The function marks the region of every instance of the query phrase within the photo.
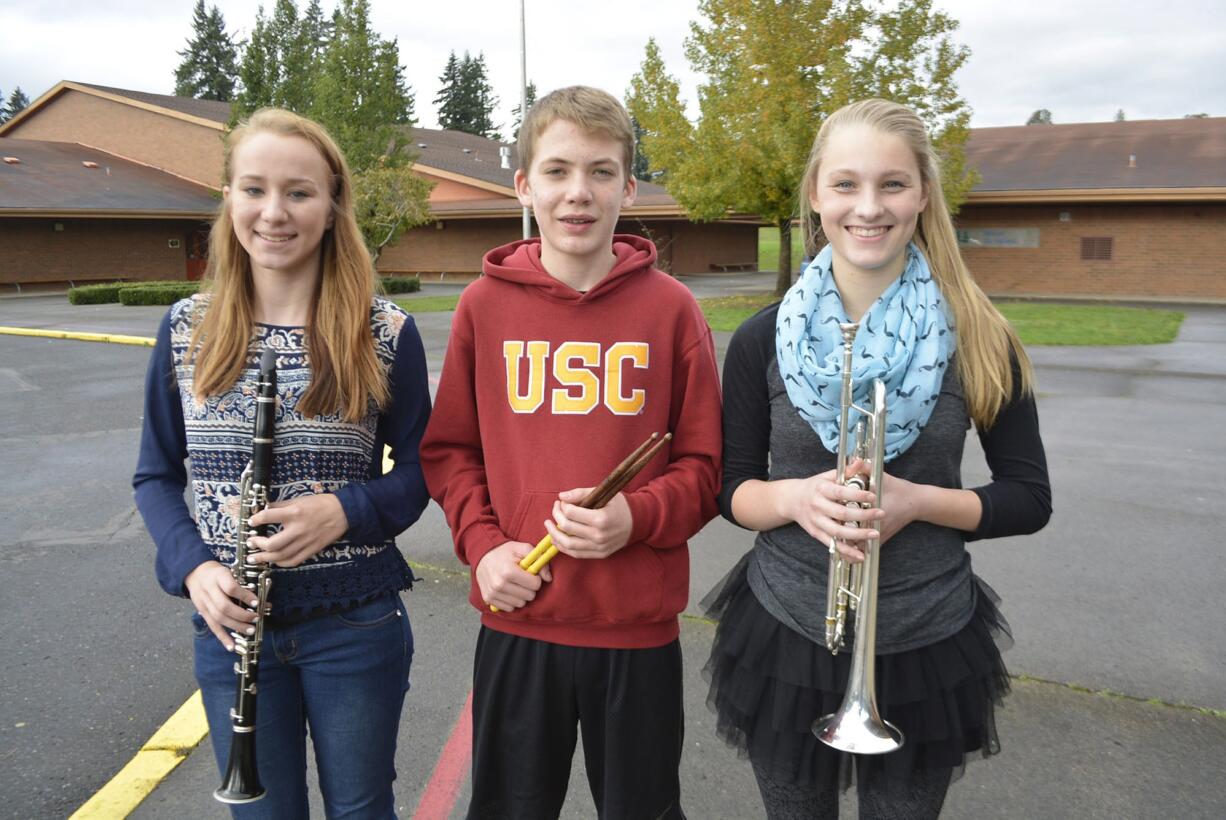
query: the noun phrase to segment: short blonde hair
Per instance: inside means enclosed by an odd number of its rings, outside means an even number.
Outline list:
[[[952,219],[943,195],[939,158],[931,143],[926,126],[911,108],[885,99],[867,99],[842,107],[826,118],[815,137],[798,195],[805,250],[812,256],[825,241],[819,217],[810,204],[827,144],[835,131],[846,126],[866,126],[901,139],[914,156],[929,204],[919,215],[913,240],[924,254],[950,309],[958,340],[958,365],[969,413],[981,431],[990,428],[999,413],[1014,394],[1032,392],[1033,372],[1029,359],[1013,329],[978,286],[960,254]],[[1021,384],[1014,384],[1011,356],[1017,360]]]
[[[520,130],[517,147],[520,168],[526,175],[531,167],[538,140],[545,130],[557,120],[565,120],[573,123],[589,133],[604,135],[622,144],[624,171],[627,179],[632,175],[635,151],[635,137],[630,117],[622,103],[605,91],[587,86],[572,86],[553,91],[534,104],[529,111]]]

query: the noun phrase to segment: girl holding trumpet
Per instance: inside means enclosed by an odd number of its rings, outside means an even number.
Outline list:
[[[837,817],[840,787],[849,786],[854,768],[861,818],[937,817],[953,774],[972,751],[988,756],[999,750],[992,711],[1009,686],[995,637],[1008,635],[991,590],[973,575],[965,541],[1035,532],[1050,518],[1050,492],[1027,355],[1009,325],[977,286],[960,256],[941,188],[939,167],[922,121],[904,105],[868,99],[831,114],[816,137],[801,186],[802,221],[811,251],[820,237],[827,243],[780,304],[764,309],[735,332],[724,368],[724,472],[720,509],[728,520],[758,532],[754,547],[706,601],[721,621],[706,670],[721,737],[748,754],[771,819]],[[815,720],[836,711],[843,699],[852,653],[827,651],[822,600],[831,547],[849,561],[862,562],[865,541],[880,540],[876,630],[876,694],[882,717],[906,736],[902,748],[888,754],[854,756],[826,747],[810,730]],[[860,322],[853,346],[855,402],[863,407],[873,378],[884,380],[888,405],[882,496],[835,482],[843,346],[839,323]],[[990,484],[962,490],[960,470],[965,434],[973,421],[992,473]],[[847,474],[867,473],[869,465],[857,459]]]

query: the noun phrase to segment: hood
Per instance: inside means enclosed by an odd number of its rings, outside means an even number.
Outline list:
[[[517,241],[488,251],[483,260],[483,270],[486,275],[525,286],[539,288],[544,294],[554,298],[575,301],[598,298],[618,287],[632,275],[649,270],[655,263],[657,256],[656,248],[650,240],[636,235],[615,234],[611,246],[617,260],[606,276],[586,293],[581,293],[550,275],[543,267],[541,261],[541,240],[537,238]]]

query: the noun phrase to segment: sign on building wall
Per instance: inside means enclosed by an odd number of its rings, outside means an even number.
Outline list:
[[[970,228],[957,230],[958,243],[962,247],[1021,248],[1036,248],[1040,247],[1039,238],[1040,230],[1036,228]]]

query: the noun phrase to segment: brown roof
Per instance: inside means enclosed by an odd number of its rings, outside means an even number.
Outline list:
[[[418,128],[408,128],[409,146],[418,156],[417,164],[423,166],[473,178],[509,189],[514,188],[514,172],[518,165],[518,156],[515,144],[496,141],[454,130]],[[646,195],[662,195],[675,205],[662,186],[640,181],[638,187],[640,199]],[[509,168],[501,167],[500,147],[506,147],[510,150]]]
[[[431,213],[437,218],[474,218],[518,215],[522,209],[518,200],[510,197],[493,197],[474,200],[461,200],[431,203]],[[645,217],[680,218],[685,215],[672,197],[666,194],[655,194],[637,195],[635,205],[621,210],[623,218]]]
[[[209,218],[217,208],[217,201],[208,188],[160,170],[77,144],[0,137],[0,157],[19,159],[18,164],[0,160],[0,213],[8,216],[79,213],[84,216],[163,216],[175,218]],[[86,167],[85,162],[93,163],[97,167]]]
[[[137,101],[224,124],[229,122],[231,110],[230,103],[169,95],[157,94],[110,87],[94,84],[77,82],[76,84],[114,95],[121,96]]]
[[[967,164],[978,169],[983,178],[970,197],[990,192],[1110,189],[1201,189],[1226,187],[1226,118],[1190,118],[1183,119],[1052,125],[1039,125],[972,129],[966,148]]]

